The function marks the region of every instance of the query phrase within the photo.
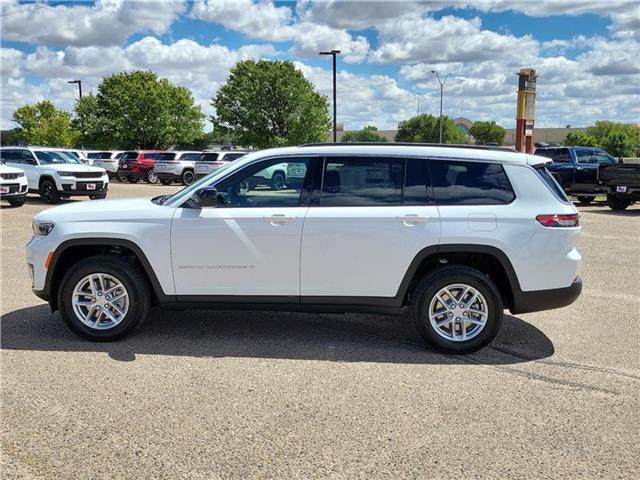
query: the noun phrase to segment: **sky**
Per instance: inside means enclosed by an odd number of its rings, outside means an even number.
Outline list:
[[[13,128],[11,113],[20,106],[46,98],[65,110],[72,111],[78,88],[66,81],[82,79],[83,92],[95,92],[102,76],[137,69],[151,70],[177,84],[189,88],[207,116],[215,113],[210,102],[236,62],[248,59],[290,60],[319,91],[331,98],[331,58],[317,55],[320,50],[338,49],[338,120],[350,131],[370,124],[382,129],[394,129],[400,121],[421,113],[439,114],[439,85],[431,70],[437,70],[443,78],[450,73],[444,87],[444,113],[452,117],[463,116],[472,120],[494,120],[508,129],[515,125],[517,71],[524,67],[538,70],[537,127],[588,126],[598,119],[640,123],[640,0],[547,0],[319,1],[276,2],[243,0],[147,1],[102,0],[73,2],[0,0],[1,72],[1,128]]]

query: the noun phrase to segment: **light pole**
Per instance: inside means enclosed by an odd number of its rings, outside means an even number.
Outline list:
[[[425,94],[422,92],[416,92],[417,100],[417,115],[421,114],[420,113],[420,96]]]
[[[442,144],[443,128],[443,87],[450,75],[450,73],[448,73],[443,81],[441,81],[439,74],[436,70],[430,71],[435,75],[440,85],[440,108],[439,131],[439,143]]]
[[[80,80],[71,80],[73,81],[68,81],[69,84],[76,84],[78,85],[79,93],[79,98],[82,99],[82,81]]]
[[[321,55],[332,55],[333,63],[333,142],[337,144],[337,108],[336,85],[336,55],[340,54],[340,50],[332,50],[330,51],[322,51],[318,53]]]

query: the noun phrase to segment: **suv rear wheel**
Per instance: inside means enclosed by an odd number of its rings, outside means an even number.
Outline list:
[[[271,179],[270,186],[271,184],[271,189],[276,190],[281,190],[285,188],[286,184],[286,179],[284,174],[280,172],[275,172],[272,177]]]
[[[158,178],[154,171],[152,170],[151,170],[147,173],[146,178],[146,182],[150,184],[157,184],[158,182]]]
[[[60,310],[64,321],[71,330],[80,336],[93,341],[112,341],[122,338],[135,329],[146,316],[149,309],[150,295],[146,280],[135,266],[117,257],[104,255],[93,257],[80,261],[66,272],[60,286],[59,299]]]
[[[471,353],[485,346],[494,339],[500,327],[503,314],[503,306],[500,294],[494,283],[480,271],[464,266],[450,266],[437,269],[423,278],[416,287],[412,303],[412,316],[418,332],[427,343],[437,349],[446,353],[461,354]]]
[[[625,210],[629,206],[631,205],[631,199],[619,197],[615,195],[609,194],[607,196],[607,203],[610,209],[617,211]]]

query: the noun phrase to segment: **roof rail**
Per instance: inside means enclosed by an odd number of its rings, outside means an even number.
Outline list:
[[[457,144],[422,143],[412,142],[342,142],[340,143],[313,143],[298,145],[301,147],[335,146],[406,146],[452,148],[459,148],[485,150],[491,150],[515,152],[515,148],[503,146],[479,145]]]

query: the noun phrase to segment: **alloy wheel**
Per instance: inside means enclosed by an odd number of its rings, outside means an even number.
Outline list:
[[[440,289],[433,297],[428,308],[429,319],[432,327],[437,334],[450,341],[459,342],[470,340],[478,335],[485,327],[489,314],[487,301],[480,291],[468,284],[453,284]]]
[[[73,310],[76,316],[84,325],[97,330],[105,330],[113,328],[119,324],[126,316],[129,308],[129,295],[122,282],[115,277],[105,273],[93,273],[82,278],[75,286],[72,297]]]

